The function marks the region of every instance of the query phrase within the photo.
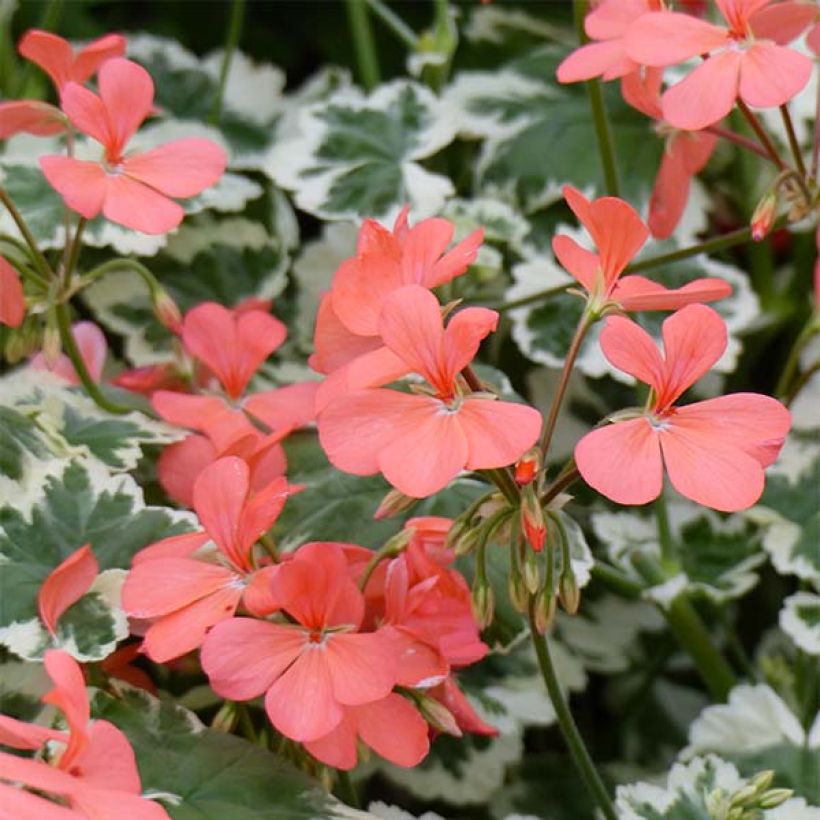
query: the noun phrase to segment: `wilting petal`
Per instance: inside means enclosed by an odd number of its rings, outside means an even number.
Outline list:
[[[763,490],[764,482],[763,470],[758,461],[739,448],[724,440],[709,419],[681,418],[675,416],[669,421],[668,426],[660,431],[660,444],[671,483],[680,494],[700,504],[725,512],[732,512],[748,508],[758,500]]]
[[[778,106],[786,103],[798,94],[807,84],[812,72],[812,60],[791,49],[770,43],[754,43],[744,54],[740,67],[739,95],[748,105],[765,108]]]
[[[601,261],[599,255],[582,247],[571,237],[564,235],[553,236],[552,245],[553,251],[560,264],[580,282],[587,291],[591,293],[594,289],[597,271],[601,268]]]
[[[347,705],[355,705],[372,702],[386,696],[395,685],[398,665],[396,649],[387,636],[380,632],[365,634],[355,634],[341,633],[328,636],[324,648],[326,663],[330,671],[334,698],[340,703]]]
[[[142,619],[155,618],[176,611],[229,585],[235,574],[226,567],[188,558],[166,557],[142,562],[132,568],[123,587],[122,596],[123,608],[129,616]]]
[[[13,786],[0,782],[0,819],[5,820],[86,820],[87,815],[49,801],[32,793]]]
[[[17,272],[4,258],[0,257],[0,324],[12,327],[18,327],[22,322],[25,316],[25,304],[23,287]]]
[[[719,121],[731,111],[737,97],[743,55],[733,50],[727,50],[708,59],[693,70],[689,75],[665,92],[662,99],[663,118],[676,128],[693,131],[701,130]]]
[[[605,426],[595,430],[583,437],[575,447],[575,459],[578,469],[586,483],[611,500],[617,503],[635,505],[644,504],[657,498],[662,489],[663,479],[661,454],[657,436],[650,423],[645,417]]]
[[[589,43],[577,49],[564,59],[558,67],[556,74],[558,81],[562,83],[572,83],[602,76],[606,81],[633,73],[639,65],[627,56],[623,40],[619,39],[609,39],[599,42]]]
[[[322,737],[304,744],[307,751],[317,759],[329,766],[345,771],[352,770],[356,766],[358,757],[357,742],[357,725],[354,708],[350,707],[344,709],[344,716],[340,723],[329,733]]]
[[[87,747],[76,759],[74,765],[79,770],[84,783],[95,785],[99,787],[127,793],[140,794],[142,789],[133,749],[125,735],[115,726],[106,720],[95,720],[88,730],[89,741]]]
[[[619,303],[625,311],[676,310],[689,304],[709,302],[728,297],[732,292],[732,287],[727,281],[712,277],[694,280],[675,290],[670,290],[653,281],[637,275],[630,275],[620,279],[612,295],[613,300]]]
[[[325,654],[325,649],[320,643],[308,643],[299,657],[273,684],[268,691],[265,698],[266,711],[275,728],[289,738],[299,741],[315,740],[327,734],[337,726],[343,717],[342,708],[334,697],[331,673]]]
[[[186,606],[158,619],[146,632],[143,645],[145,653],[155,662],[162,663],[185,654],[202,645],[208,630],[216,624],[232,617],[237,608],[242,596],[242,588],[238,585],[227,585]],[[143,566],[149,566],[155,562],[148,562]]]
[[[537,441],[542,423],[542,417],[538,410],[526,405],[503,401],[466,397],[457,414],[461,430],[467,442],[468,452],[466,467],[472,470],[494,468],[514,463]]]
[[[612,365],[651,386],[657,391],[663,386],[664,372],[664,363],[652,338],[644,329],[631,320],[618,316],[608,316],[600,336],[600,345],[605,356]]]
[[[122,174],[106,176],[106,191],[103,212],[104,216],[111,221],[137,231],[152,235],[162,234],[174,229],[180,224],[185,215],[182,207],[175,202],[140,182]]]
[[[701,304],[693,304],[682,308],[664,321],[662,328],[665,362],[663,387],[658,386],[658,394],[656,398],[656,408],[667,408],[713,366],[726,349],[728,335],[725,322],[713,309]]]
[[[201,651],[202,666],[209,679],[211,687],[221,696],[235,700],[246,700],[256,697],[266,691],[271,685],[296,659],[305,646],[307,638],[303,630],[249,618],[231,618],[215,625],[206,638]]]
[[[408,700],[397,694],[392,693],[381,700],[354,708],[358,725],[358,733],[364,743],[386,759],[399,766],[412,767],[421,762],[429,751],[428,727],[426,722]]]
[[[223,553],[230,558],[235,558],[237,553],[237,534],[240,524],[240,518],[249,487],[249,468],[243,460],[233,456],[229,456],[218,460],[204,469],[198,477],[194,485],[194,507],[201,522]]]
[[[183,198],[195,196],[218,181],[224,172],[227,162],[227,156],[224,150],[214,142],[204,139],[191,138],[176,140],[149,151],[128,156],[123,161],[123,172],[170,197]]]
[[[631,58],[641,65],[654,66],[667,66],[679,63],[701,54],[710,52],[725,45],[730,37],[727,30],[683,13],[660,11],[644,15],[629,27],[625,34],[626,51]]]
[[[60,194],[68,207],[79,213],[87,219],[92,219],[101,212],[107,193],[107,177],[101,165],[95,162],[82,161],[67,157],[52,155],[39,158],[40,166],[47,180]]]
[[[465,272],[470,265],[475,261],[479,248],[483,241],[484,229],[479,228],[457,244],[440,259],[433,264],[426,274],[422,283],[429,288],[434,288],[446,283]]]
[[[21,100],[0,103],[0,140],[6,139],[19,133],[27,133],[37,136],[49,136],[57,134],[63,131],[67,125],[65,117],[59,109],[44,102],[33,100]]]
[[[116,154],[121,153],[128,141],[152,110],[154,93],[154,84],[147,70],[136,63],[123,58],[113,58],[105,62],[100,69],[98,77],[100,96],[106,110],[111,129],[111,145],[106,145],[107,151],[116,148]]]
[[[88,543],[74,552],[52,571],[40,587],[37,598],[40,617],[48,630],[53,636],[56,632],[57,623],[62,614],[88,591],[99,571],[99,565]]]
[[[724,442],[730,442],[757,460],[762,467],[767,467],[776,459],[791,425],[791,414],[779,401],[767,396],[751,393],[735,393],[677,408],[673,418],[676,427],[696,427],[710,430]]]

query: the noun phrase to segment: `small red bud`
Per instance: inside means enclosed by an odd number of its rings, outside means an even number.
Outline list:
[[[757,242],[761,241],[770,231],[775,220],[777,211],[777,197],[775,193],[770,190],[758,203],[752,216],[751,223],[751,231],[752,239]]]
[[[540,449],[535,447],[522,456],[515,466],[514,477],[515,482],[520,486],[524,486],[530,484],[536,477],[541,467],[542,459]]]
[[[543,510],[533,485],[529,484],[524,487],[521,496],[520,512],[522,529],[527,540],[534,551],[539,552],[543,549],[546,538],[546,525]]]
[[[153,295],[153,304],[154,310],[161,324],[175,334],[180,334],[182,325],[182,315],[177,305],[168,293],[163,289],[159,288]]]

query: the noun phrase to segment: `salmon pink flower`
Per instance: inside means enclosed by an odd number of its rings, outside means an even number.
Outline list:
[[[601,313],[612,305],[625,311],[648,310],[671,310],[693,302],[713,301],[731,294],[731,287],[723,279],[705,278],[693,281],[676,290],[670,290],[642,276],[631,275],[623,277],[622,273],[648,238],[648,229],[634,209],[627,203],[615,197],[603,197],[590,202],[577,189],[565,185],[563,192],[567,202],[579,220],[589,233],[597,249],[597,253],[587,250],[565,234],[553,237],[552,248],[561,265],[577,279],[589,295],[590,310]]]
[[[17,272],[4,258],[0,257],[0,324],[12,327],[17,327],[22,323],[25,316],[25,301],[23,287]]]
[[[642,65],[659,67],[673,65],[700,55],[711,55],[683,79],[665,92],[662,101],[664,119],[675,127],[687,130],[700,130],[719,121],[729,113],[738,97],[750,106],[764,108],[779,106],[787,102],[803,89],[811,76],[812,60],[785,46],[815,20],[816,8],[813,4],[786,1],[772,4],[771,0],[715,0],[727,24],[718,26],[685,14],[667,11],[658,11],[643,16],[631,25],[625,35],[626,50],[629,57]]]
[[[592,42],[580,47],[562,61],[557,70],[557,79],[562,83],[572,83],[600,76],[606,81],[626,76],[638,70],[641,66],[627,55],[624,38],[627,31],[634,22],[649,12],[659,10],[662,6],[661,0],[604,0],[585,16],[584,25],[585,32]]]
[[[662,329],[664,352],[663,358],[648,333],[625,317],[610,316],[601,335],[601,345],[606,358],[617,368],[632,375],[653,389],[647,409],[617,416],[629,418],[589,432],[575,447],[575,462],[586,483],[619,504],[645,504],[660,496],[665,466],[674,489],[695,502],[727,513],[751,507],[760,497],[764,484],[764,468],[775,460],[791,424],[788,409],[771,397],[750,393],[732,394],[680,407],[673,403],[721,357],[727,343],[726,325],[717,313],[704,305],[689,305],[665,320]]]
[[[122,592],[123,609],[132,617],[154,621],[145,634],[144,650],[154,661],[163,662],[182,655],[201,645],[207,631],[217,622],[232,616],[241,602],[250,612],[266,614],[278,608],[270,595],[270,576],[275,573],[275,567],[255,568],[251,552],[255,543],[271,526],[282,510],[288,494],[295,490],[281,477],[254,495],[249,492],[249,468],[241,459],[232,456],[216,461],[201,472],[194,486],[194,507],[206,531],[175,539],[170,547],[167,541],[148,547],[136,556]],[[218,551],[215,563],[196,559],[193,555],[208,538],[213,539]]]
[[[330,733],[316,740],[305,742],[304,746],[311,755],[325,764],[344,771],[349,771],[357,765],[359,740],[389,761],[402,767],[413,767],[425,758],[429,750],[429,733],[426,721],[408,699],[396,693],[390,693],[384,699],[357,706],[344,706],[342,720]]]
[[[465,394],[456,377],[471,362],[482,339],[496,327],[498,314],[483,308],[466,308],[455,315],[444,330],[440,307],[434,295],[417,284],[398,289],[384,298],[379,327],[381,337],[392,355],[405,364],[406,371],[421,374],[432,386],[432,392],[411,394],[380,388],[353,391],[336,397],[318,416],[320,441],[331,463],[340,469],[360,476],[379,472],[404,495],[423,498],[441,490],[463,469],[486,469],[511,464],[533,445],[539,433],[542,418],[536,409],[515,403],[491,400],[484,394]]]
[[[81,357],[92,379],[97,382],[101,380],[108,349],[105,335],[99,327],[92,322],[80,322],[73,325],[72,330]],[[30,360],[30,367],[36,370],[43,370],[53,373],[72,385],[77,385],[81,383],[73,364],[67,355],[61,353],[52,366],[47,362],[43,353],[38,353]]]
[[[99,96],[75,82],[69,82],[61,89],[61,106],[75,127],[101,144],[105,151],[101,162],[83,161],[70,157],[51,155],[40,158],[40,165],[48,181],[63,197],[67,206],[89,220],[102,212],[107,219],[138,231],[151,234],[164,233],[178,227],[184,215],[182,207],[171,198],[191,198],[215,183],[224,171],[227,160],[224,150],[213,142],[203,139],[181,139],[141,154],[125,154],[128,142],[153,108],[154,85],[147,71],[137,64],[119,57],[106,60],[99,72]]]
[[[660,91],[662,79],[662,70],[652,68],[623,77],[621,86],[624,98],[628,103],[656,121],[655,128],[659,136],[666,138],[666,145],[650,199],[648,217],[648,226],[653,237],[657,239],[665,239],[671,235],[681,219],[688,200],[691,179],[705,167],[714,150],[717,140],[715,135],[704,132],[683,131],[675,129],[663,120]]]
[[[0,751],[0,801],[3,816],[20,820],[64,820],[90,818],[97,820],[116,820],[125,816],[134,820],[169,820],[167,812],[158,804],[141,796],[142,788],[134,753],[126,737],[117,727],[105,720],[92,721],[81,667],[66,653],[58,650],[48,650],[44,658],[45,669],[56,686],[42,700],[61,711],[68,725],[68,732],[26,723],[0,715],[0,743],[17,749],[36,750],[45,747],[48,760],[28,759]],[[70,808],[49,801],[45,795],[52,795],[65,801]],[[34,789],[37,794],[22,789]]]
[[[88,591],[99,573],[99,566],[89,544],[85,544],[73,553],[52,571],[40,587],[37,600],[40,617],[51,635],[55,635],[58,621],[62,614]]]
[[[397,666],[396,648],[382,629],[371,633],[359,632],[365,610],[363,596],[349,576],[342,546],[328,542],[302,545],[291,560],[281,563],[272,581],[273,595],[295,623],[279,623],[236,617],[217,624],[207,636],[201,652],[202,665],[215,692],[232,700],[246,700],[265,694],[265,709],[275,729],[293,740],[307,742],[321,739],[338,727],[345,717],[345,707],[357,707],[386,699],[396,682]]]

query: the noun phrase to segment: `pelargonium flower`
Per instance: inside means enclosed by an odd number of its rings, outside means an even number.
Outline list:
[[[25,316],[25,299],[23,287],[17,272],[8,261],[0,256],[0,324],[12,327],[17,327],[22,323]]]
[[[641,65],[628,56],[625,44],[625,35],[631,25],[638,19],[649,12],[659,10],[662,6],[661,0],[604,0],[587,14],[584,20],[584,31],[593,42],[583,45],[562,61],[557,70],[557,79],[562,83],[572,83],[600,76],[606,81],[626,76],[638,70]]]
[[[75,53],[69,41],[49,32],[32,29],[23,36],[17,46],[20,54],[36,64],[46,72],[52,80],[59,94],[68,82],[83,84],[92,76],[105,61],[124,54],[126,46],[125,37],[111,33],[89,43]],[[38,100],[16,100],[0,103],[0,140],[22,132],[40,136],[50,136],[62,132],[67,127],[67,118],[59,108]]]
[[[643,65],[660,67],[674,65],[699,55],[711,55],[683,79],[665,92],[662,99],[663,117],[674,127],[690,130],[700,130],[719,121],[729,113],[738,98],[753,107],[770,108],[786,103],[802,90],[811,76],[812,60],[785,46],[812,23],[816,15],[816,5],[787,1],[773,4],[771,0],[715,0],[727,24],[721,27],[678,12],[658,11],[643,16],[631,25],[625,35],[626,51],[631,59]]]
[[[170,820],[163,806],[141,796],[142,788],[134,753],[127,738],[117,727],[105,720],[90,720],[90,709],[81,667],[66,652],[49,649],[44,658],[45,670],[56,686],[41,700],[63,712],[69,731],[62,731],[24,722],[0,715],[0,744],[23,750],[45,749],[48,762],[0,752],[0,802],[3,816],[20,820],[80,820],[87,818],[98,820],[118,820],[123,817],[135,820]],[[49,801],[48,795],[60,799],[60,803]]]
[[[154,621],[145,633],[144,650],[154,661],[163,662],[182,655],[201,645],[208,629],[221,620],[232,616],[241,602],[248,611],[264,614],[279,608],[270,595],[270,575],[276,572],[276,567],[256,568],[251,555],[253,545],[271,526],[280,513],[289,494],[295,490],[281,477],[255,494],[250,494],[248,466],[238,457],[226,457],[215,462],[201,472],[194,486],[194,508],[204,528],[204,532],[190,533],[149,546],[136,555],[122,591],[123,608],[132,617]],[[198,559],[192,555],[211,538],[218,550],[215,562]]]
[[[217,181],[225,170],[227,158],[223,149],[212,141],[198,138],[176,140],[158,148],[137,154],[126,154],[127,143],[153,109],[154,85],[148,72],[136,63],[117,57],[106,61],[99,70],[99,96],[75,82],[66,83],[61,92],[61,107],[76,128],[101,144],[105,150],[101,162],[86,161],[64,156],[49,155],[40,158],[40,165],[48,181],[62,196],[69,208],[90,220],[102,212],[107,219],[138,231],[151,234],[164,233],[178,227],[184,216],[184,209],[171,198],[187,198],[197,195]]]
[[[39,617],[51,635],[56,635],[57,623],[62,614],[88,591],[99,573],[99,566],[89,544],[85,544],[65,559],[50,573],[41,586],[37,596]]]
[[[404,363],[405,371],[421,374],[433,388],[430,392],[405,393],[389,389],[373,388],[343,393],[331,401],[318,417],[320,441],[331,463],[339,469],[359,476],[382,472],[387,480],[407,496],[424,497],[443,489],[462,469],[487,469],[512,464],[537,440],[541,425],[541,413],[525,405],[493,400],[485,394],[466,394],[457,381],[458,374],[473,360],[482,339],[496,327],[498,313],[482,308],[467,308],[457,313],[444,329],[440,307],[433,293],[419,285],[408,285],[384,297],[379,326],[380,335],[392,357]]]
[[[565,199],[579,220],[589,233],[597,249],[597,253],[587,250],[567,235],[556,235],[552,241],[552,248],[561,265],[578,280],[588,294],[592,309],[597,312],[602,311],[612,304],[625,311],[648,310],[671,310],[693,302],[713,301],[729,295],[732,289],[726,281],[716,278],[704,278],[693,281],[676,290],[671,290],[644,277],[635,275],[621,276],[624,270],[646,241],[649,231],[635,210],[627,203],[615,197],[603,197],[590,202],[577,189],[566,185],[563,189]]]
[[[586,483],[619,504],[645,504],[657,498],[662,491],[664,466],[676,491],[696,502],[727,513],[751,507],[760,497],[764,484],[764,468],[775,460],[790,426],[790,412],[774,398],[752,393],[736,393],[684,406],[674,405],[681,395],[712,367],[726,349],[727,337],[726,325],[715,311],[703,305],[688,305],[665,320],[662,329],[664,352],[662,357],[648,333],[635,323],[621,316],[609,316],[600,338],[602,349],[610,363],[653,388],[646,409],[616,414],[618,420],[588,433],[575,447],[575,462]]]
[[[704,168],[712,154],[717,142],[717,136],[706,132],[683,131],[674,129],[663,120],[660,92],[663,74],[662,70],[649,68],[623,77],[621,85],[623,97],[628,103],[656,121],[656,132],[665,138],[665,147],[649,203],[648,226],[653,238],[664,239],[671,235],[681,219],[688,200],[691,179]]]
[[[345,707],[358,707],[386,699],[397,680],[397,650],[383,630],[367,633],[359,632],[365,609],[363,596],[347,573],[347,563],[340,545],[329,543],[303,544],[290,560],[281,563],[272,580],[272,593],[295,623],[276,623],[248,618],[231,618],[216,625],[207,636],[201,651],[202,665],[215,692],[233,700],[246,700],[265,694],[265,709],[274,727],[288,738],[303,742],[316,741],[336,729],[345,717]]]

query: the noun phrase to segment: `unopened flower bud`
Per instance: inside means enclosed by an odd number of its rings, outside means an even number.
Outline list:
[[[514,477],[516,483],[520,486],[524,486],[533,482],[541,468],[542,462],[541,448],[535,447],[522,456],[515,466]]]
[[[538,564],[534,553],[530,551],[526,551],[523,562],[523,577],[526,588],[531,594],[536,594],[539,590],[541,579]]]
[[[153,306],[155,313],[161,324],[173,333],[177,334],[181,331],[182,317],[180,310],[169,294],[163,288],[156,288],[152,294]]]
[[[27,356],[27,350],[25,340],[21,334],[15,330],[7,330],[8,334],[4,346],[4,357],[9,364],[15,364]]]
[[[486,581],[476,583],[472,591],[472,606],[474,617],[480,628],[484,629],[492,623],[494,612],[494,595],[492,589]]]
[[[784,788],[777,788],[766,791],[758,800],[757,805],[760,809],[767,810],[776,808],[793,796],[794,792],[792,789]]]
[[[774,778],[775,772],[772,770],[765,770],[758,773],[751,778],[748,785],[753,785],[758,793],[762,793],[768,789]]]
[[[517,570],[510,573],[508,580],[508,594],[513,607],[520,613],[526,612],[529,596],[522,575]]]
[[[546,537],[546,527],[543,510],[532,483],[524,487],[521,494],[520,511],[522,529],[528,542],[534,551],[539,552],[543,549]]]
[[[761,241],[770,231],[775,220],[777,211],[777,197],[775,191],[770,191],[758,202],[751,219],[751,231],[752,239],[757,242]]]
[[[216,731],[228,734],[232,732],[237,723],[238,716],[235,702],[229,701],[225,701],[211,722],[210,728]]]
[[[411,508],[419,500],[408,496],[395,489],[391,489],[384,497],[380,503],[373,517],[375,520],[379,520],[393,517],[402,513]]]
[[[379,554],[386,558],[394,557],[400,555],[406,548],[414,536],[415,531],[412,529],[404,529],[387,540],[379,550]]]
[[[549,628],[554,618],[556,610],[556,597],[550,590],[544,589],[537,597],[534,610],[536,628],[540,634],[544,634]]]
[[[577,612],[580,604],[580,591],[574,574],[571,568],[562,572],[559,581],[559,598],[564,609],[568,614],[573,615]]]
[[[754,784],[748,783],[734,793],[731,798],[730,804],[730,808],[742,808],[754,801],[757,796],[758,792]]]
[[[61,354],[62,348],[59,332],[55,319],[54,321],[50,313],[44,330],[42,342],[42,354],[45,362],[49,369],[52,369],[57,363]]]
[[[421,714],[431,726],[441,732],[457,737],[461,737],[463,733],[458,724],[454,715],[448,708],[438,701],[426,695],[419,695],[416,701]]]
[[[469,529],[462,529],[461,536],[454,542],[453,549],[456,556],[463,556],[472,552],[479,542],[481,533],[481,526],[477,525]]]

